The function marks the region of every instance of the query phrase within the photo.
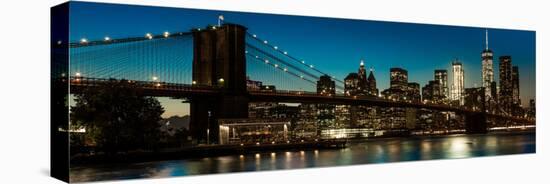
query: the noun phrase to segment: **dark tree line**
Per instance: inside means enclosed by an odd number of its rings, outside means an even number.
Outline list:
[[[82,93],[75,95],[75,106],[71,108],[70,118],[72,123],[77,127],[83,127],[87,130],[84,135],[85,139],[91,141],[96,150],[109,154],[134,150],[157,150],[158,141],[161,137],[159,122],[164,111],[158,100],[155,98],[142,95],[137,87],[131,82],[124,80],[112,80],[99,86],[85,89]]]

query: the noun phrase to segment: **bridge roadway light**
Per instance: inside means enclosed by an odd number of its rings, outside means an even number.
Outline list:
[[[81,73],[80,72],[76,72],[75,75],[77,77],[81,77]]]
[[[104,36],[104,41],[110,41],[112,39],[110,37],[106,36],[105,38]]]
[[[152,39],[153,37],[151,33],[146,33],[145,37],[148,39]]]
[[[165,38],[169,37],[170,33],[166,31],[166,32],[163,33],[163,35]]]
[[[86,38],[82,38],[80,41],[81,44],[85,44],[89,42],[88,41]]]

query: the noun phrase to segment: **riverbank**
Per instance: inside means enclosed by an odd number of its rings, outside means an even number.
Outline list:
[[[508,131],[493,131],[486,134],[450,134],[428,135],[414,135],[391,137],[380,137],[358,138],[348,139],[326,140],[322,140],[310,142],[298,142],[271,144],[253,144],[231,145],[203,145],[194,147],[159,151],[154,152],[150,151],[135,152],[113,155],[105,155],[101,154],[77,156],[71,159],[71,165],[82,166],[109,163],[132,163],[156,161],[169,160],[177,160],[199,158],[219,156],[230,155],[239,155],[281,151],[312,150],[335,149],[345,148],[348,143],[370,142],[390,140],[417,139],[432,139],[453,137],[460,136],[482,136],[494,134],[499,135],[511,135],[532,134],[536,133],[536,129],[532,129]]]
[[[287,150],[302,150],[325,149],[336,149],[345,148],[348,140],[318,140],[320,141],[306,142],[295,142],[272,144],[251,144],[229,145],[204,145],[188,148],[175,149],[159,151],[154,152],[150,151],[135,152],[113,155],[106,155],[102,154],[78,156],[71,159],[71,164],[80,165],[110,163],[128,163],[154,161],[185,159],[207,157],[216,156],[245,154]]]

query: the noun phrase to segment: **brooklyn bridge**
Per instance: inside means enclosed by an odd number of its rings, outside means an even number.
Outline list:
[[[197,28],[190,31],[156,34],[147,33],[143,36],[124,38],[114,38],[106,37],[100,40],[89,40],[85,38],[66,44],[62,41],[53,42],[54,55],[68,52],[70,65],[68,70],[52,68],[53,75],[69,84],[69,93],[76,94],[103,84],[123,81],[134,84],[144,96],[165,97],[181,99],[190,104],[190,127],[194,140],[219,140],[219,120],[228,119],[249,119],[249,104],[260,102],[325,104],[338,105],[408,108],[455,113],[464,117],[465,133],[486,133],[488,118],[497,122],[514,122],[526,125],[535,125],[532,120],[493,111],[489,112],[484,109],[471,109],[460,106],[388,99],[377,96],[355,96],[344,93],[344,81],[337,78],[328,71],[323,71],[315,67],[315,62],[303,60],[249,31],[243,25],[225,23],[201,28]],[[328,76],[334,84],[334,94],[314,90],[321,76]],[[252,80],[259,81],[265,84],[279,84],[272,88],[267,85],[265,89],[256,87],[252,87],[247,83]]]

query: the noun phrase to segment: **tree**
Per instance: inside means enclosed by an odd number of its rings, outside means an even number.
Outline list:
[[[110,80],[110,81],[92,88],[88,88],[77,94],[75,99],[76,105],[71,108],[71,122],[79,126],[86,128],[86,136],[94,142],[98,151],[103,151],[109,154],[113,154],[119,151],[125,151],[141,149],[150,150],[155,149],[156,144],[160,137],[159,122],[164,109],[156,98],[141,95],[139,90],[134,83],[124,80]]]

